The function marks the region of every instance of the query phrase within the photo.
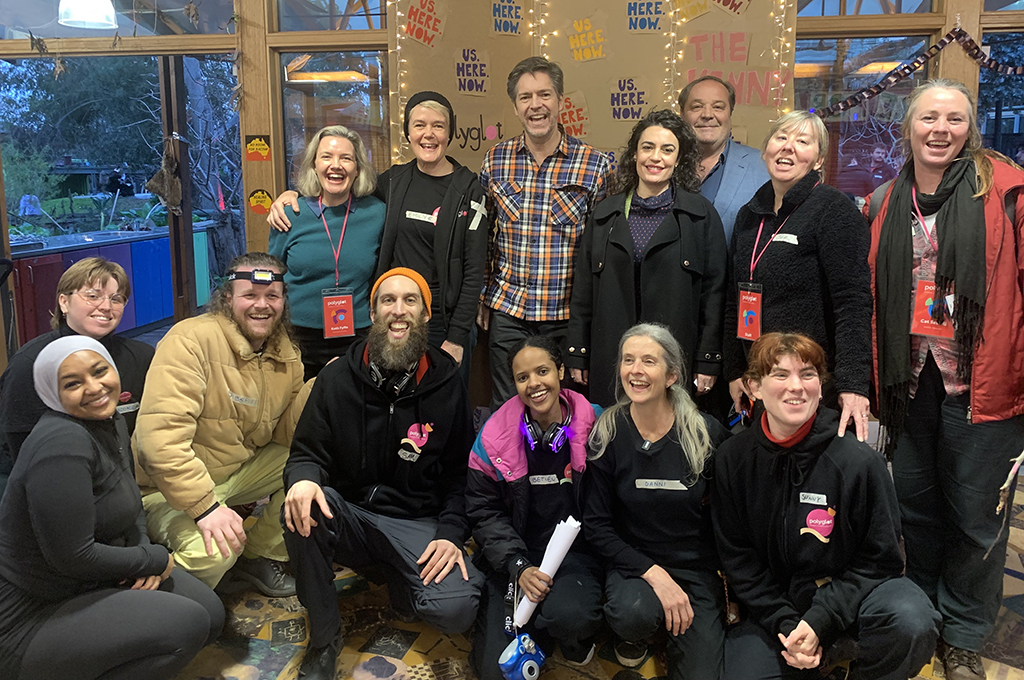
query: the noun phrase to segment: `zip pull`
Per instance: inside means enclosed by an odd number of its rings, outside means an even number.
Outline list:
[[[394,407],[395,409],[394,403],[391,403],[389,407],[390,411],[390,415],[393,415],[394,413]]]
[[[968,423],[972,423],[972,409],[971,405],[968,405],[967,412],[967,421]]]

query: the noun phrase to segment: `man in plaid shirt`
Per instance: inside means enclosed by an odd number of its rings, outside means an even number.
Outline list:
[[[490,333],[489,351],[493,386],[492,411],[517,392],[508,367],[508,352],[517,341],[532,334],[545,334],[565,343],[577,242],[596,203],[604,197],[610,178],[610,162],[601,152],[565,133],[558,121],[563,99],[563,74],[559,65],[537,56],[522,60],[509,74],[507,89],[525,134],[497,144],[486,153],[479,178],[488,196],[488,207],[494,228],[491,235],[483,299],[478,312],[478,324]]]

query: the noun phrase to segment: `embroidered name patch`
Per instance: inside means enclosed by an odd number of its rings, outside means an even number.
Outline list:
[[[239,395],[229,391],[230,398],[233,402],[247,406],[254,407],[258,406],[258,399],[250,397]]]
[[[824,506],[827,506],[827,499],[824,494],[820,494],[801,492],[799,495],[799,499],[800,503],[805,503]]]
[[[653,479],[643,479],[637,478],[635,484],[637,489],[654,489],[677,490],[686,490],[689,488],[677,480]]]

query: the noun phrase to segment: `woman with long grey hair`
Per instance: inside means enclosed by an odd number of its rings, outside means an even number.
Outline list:
[[[663,625],[668,632],[669,678],[718,678],[722,669],[724,638],[724,588],[717,572],[717,559],[705,497],[709,492],[706,475],[714,447],[728,435],[715,420],[699,412],[684,386],[688,379],[682,350],[668,328],[659,324],[638,324],[625,332],[619,344],[617,402],[600,416],[589,437],[590,457],[584,479],[583,514],[586,539],[607,565],[605,616],[619,639],[614,646],[618,660],[627,667],[641,666],[647,656],[646,642]]]

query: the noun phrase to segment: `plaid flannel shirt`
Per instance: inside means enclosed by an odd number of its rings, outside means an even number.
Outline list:
[[[493,226],[490,242],[483,300],[490,308],[527,321],[555,321],[568,319],[571,290],[578,240],[596,203],[604,197],[610,177],[610,162],[604,154],[563,132],[557,150],[538,166],[525,143],[525,134],[498,144],[489,150],[483,162],[480,179],[488,198],[488,208]]]

